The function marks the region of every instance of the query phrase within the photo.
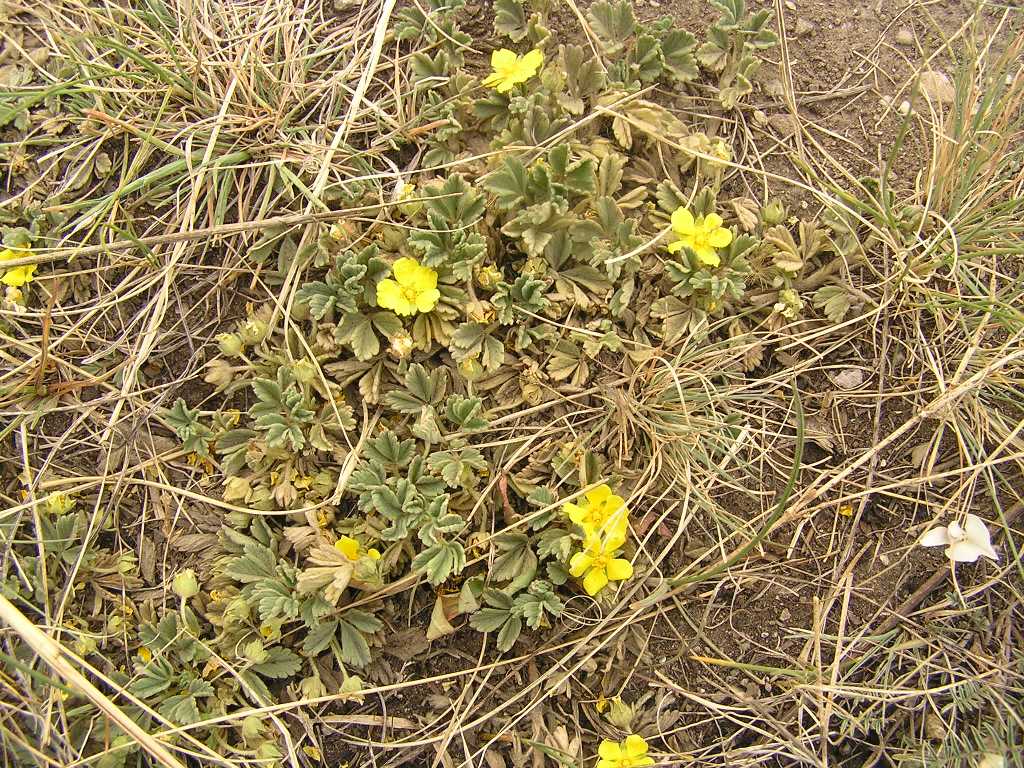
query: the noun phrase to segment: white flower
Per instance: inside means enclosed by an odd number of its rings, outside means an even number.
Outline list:
[[[998,560],[998,555],[991,544],[989,532],[984,522],[976,515],[967,514],[963,525],[955,521],[946,526],[929,529],[921,537],[918,543],[922,546],[946,546],[945,554],[952,560],[958,562],[975,562],[981,555],[994,560]]]

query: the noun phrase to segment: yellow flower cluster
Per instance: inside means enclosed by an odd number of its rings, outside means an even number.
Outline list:
[[[655,761],[647,755],[648,746],[645,740],[637,734],[630,734],[623,742],[617,742],[605,739],[601,743],[598,750],[599,760],[594,768],[643,768],[654,765]]]
[[[386,278],[377,283],[376,296],[378,305],[386,309],[390,309],[399,315],[408,316],[420,312],[425,313],[433,310],[440,298],[440,293],[437,288],[438,273],[434,270],[421,265],[415,259],[404,257],[394,262],[392,268],[394,279]]]
[[[591,596],[598,594],[609,582],[629,579],[633,573],[633,566],[629,561],[615,556],[626,541],[629,512],[622,498],[614,494],[608,484],[603,484],[586,493],[581,503],[565,503],[563,509],[569,519],[583,530],[584,536],[583,550],[574,554],[570,561],[570,574],[576,578],[581,578],[584,589]]]
[[[351,537],[342,535],[334,544],[335,548],[345,556],[349,560],[355,562],[364,556],[368,557],[372,560],[378,560],[381,556],[379,551],[373,548],[363,551],[359,542],[355,539]]]
[[[539,49],[534,49],[520,57],[509,49],[500,49],[492,53],[491,61],[493,73],[483,80],[483,86],[494,88],[498,93],[505,93],[509,91],[516,85],[527,81],[535,75],[543,62],[543,54]]]
[[[699,261],[706,266],[717,267],[722,262],[716,250],[727,247],[732,241],[732,232],[722,226],[723,220],[719,215],[712,213],[696,217],[685,207],[675,209],[671,217],[672,228],[678,239],[668,245],[669,253],[675,253],[685,247],[694,253]]]

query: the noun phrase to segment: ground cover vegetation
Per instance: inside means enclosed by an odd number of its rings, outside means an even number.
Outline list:
[[[789,137],[790,177],[763,170],[755,139],[760,69],[787,51],[771,8],[714,0],[700,35],[620,1],[501,0],[471,13],[462,0],[357,5],[93,3],[63,0],[41,9],[7,7],[0,115],[6,171],[2,271],[0,593],[0,725],[5,765],[548,765],[617,768],[663,764],[1021,765],[1021,547],[1024,173],[1021,42],[948,41],[956,72],[943,99],[922,86],[875,177],[854,177],[804,129]],[[891,161],[915,138],[931,152],[911,183],[894,179]]]

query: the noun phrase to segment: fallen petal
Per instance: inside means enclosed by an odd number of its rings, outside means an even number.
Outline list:
[[[927,547],[948,545],[950,543],[946,527],[938,527],[926,531],[918,541],[918,545]]]

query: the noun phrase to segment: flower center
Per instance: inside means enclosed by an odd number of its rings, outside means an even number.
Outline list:
[[[693,244],[696,249],[704,249],[709,247],[708,236],[707,232],[699,231],[692,236]]]
[[[410,286],[402,287],[402,295],[405,300],[411,303],[415,303],[417,299],[418,292],[415,288]]]

